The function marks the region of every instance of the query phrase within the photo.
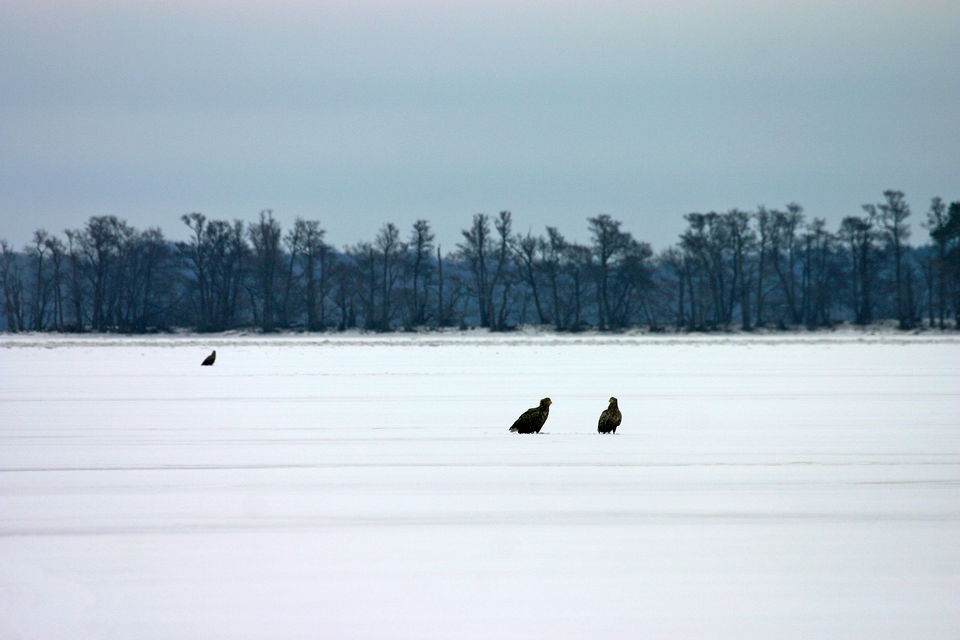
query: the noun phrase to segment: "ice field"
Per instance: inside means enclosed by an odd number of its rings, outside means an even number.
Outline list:
[[[453,334],[439,335],[267,337],[259,336],[169,337],[0,336],[0,638],[41,640],[410,638],[955,639],[960,636],[960,337],[816,334],[799,337],[638,337]],[[541,435],[508,434],[513,419],[547,395],[554,403]],[[596,421],[611,395],[618,397],[624,423],[613,437],[596,434]],[[218,353],[215,367],[198,366],[212,348]]]

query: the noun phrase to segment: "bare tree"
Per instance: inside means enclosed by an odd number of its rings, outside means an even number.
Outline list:
[[[490,307],[492,306],[489,282],[491,278],[488,267],[489,254],[491,249],[489,218],[485,213],[474,214],[471,228],[461,231],[465,241],[458,245],[459,257],[466,262],[473,277],[473,290],[476,300],[480,321],[480,326],[488,328],[491,324],[491,312]]]
[[[669,297],[673,305],[672,317],[674,326],[678,328],[687,326],[686,301],[687,280],[689,276],[686,257],[683,251],[676,247],[670,247],[662,252],[658,259],[659,263],[663,268],[658,271],[663,282],[660,289],[664,297]]]
[[[208,330],[214,326],[213,314],[212,275],[210,248],[208,244],[206,229],[206,217],[197,211],[181,216],[181,220],[191,230],[191,235],[188,241],[177,243],[178,252],[192,270],[194,277],[193,289],[197,292],[199,317],[199,329]]]
[[[440,245],[436,248],[437,282],[435,320],[437,326],[446,327],[455,324],[464,325],[466,314],[463,310],[467,287],[462,278],[455,273],[449,275],[445,273],[450,269],[444,265],[449,264],[450,259],[444,259]]]
[[[833,297],[831,281],[835,275],[831,258],[835,253],[835,237],[827,231],[825,220],[816,217],[807,227],[806,231],[802,237],[803,250],[803,314],[808,327],[831,325],[830,308]]]
[[[0,241],[0,285],[3,289],[4,295],[4,310],[6,319],[7,329],[13,332],[25,330],[23,298],[23,273],[18,254],[6,239]]]
[[[619,261],[623,259],[634,247],[635,242],[629,233],[621,230],[622,223],[605,213],[587,220],[591,236],[597,287],[597,308],[598,324],[600,329],[608,329],[615,324],[620,324],[621,320],[615,310],[615,305],[624,304],[624,300],[613,295],[611,284],[613,275]]]
[[[750,226],[750,214],[733,208],[723,217],[727,227],[727,236],[730,241],[732,250],[733,272],[734,283],[732,287],[734,291],[738,292],[740,307],[742,329],[748,331],[752,328],[750,311],[751,305],[750,299],[751,283],[750,273],[747,267],[748,256],[756,241],[756,236]]]
[[[771,212],[772,220],[770,239],[770,260],[778,279],[784,299],[785,312],[781,318],[781,325],[786,320],[793,324],[799,324],[802,319],[802,310],[799,292],[797,268],[801,252],[797,232],[803,221],[802,208],[798,204],[790,203],[785,212],[776,210]]]
[[[930,208],[924,225],[934,242],[936,252],[934,264],[930,270],[931,279],[935,281],[930,288],[931,294],[936,291],[936,309],[937,325],[940,329],[944,329],[947,302],[946,287],[947,280],[946,273],[947,237],[944,233],[947,222],[947,208],[941,197],[936,197],[931,200]],[[931,309],[930,322],[933,323],[933,314]]]
[[[443,259],[440,245],[436,248],[437,256],[438,287],[437,292],[436,321],[438,326],[446,326],[449,322],[449,316],[445,313],[444,298],[444,280]]]
[[[905,301],[903,251],[905,241],[909,238],[909,229],[904,222],[910,214],[910,210],[904,198],[903,192],[894,190],[885,190],[883,194],[886,202],[876,205],[863,205],[863,209],[867,212],[868,216],[878,221],[885,233],[887,245],[892,249],[894,264],[896,311],[900,329],[908,329],[912,323],[912,318],[908,317]]]
[[[330,247],[324,242],[325,231],[316,220],[304,220],[297,217],[294,227],[292,244],[296,246],[302,258],[302,271],[305,282],[304,289],[304,305],[306,312],[306,322],[308,330],[313,331],[326,327],[325,301],[328,295]]]
[[[52,272],[51,277],[51,286],[53,293],[53,298],[54,308],[53,312],[54,320],[54,325],[57,331],[63,331],[65,326],[64,317],[63,294],[64,262],[66,249],[62,240],[55,236],[50,235],[45,241],[46,246],[50,254]]]
[[[690,284],[697,286],[691,288],[690,296],[698,326],[705,321],[710,326],[728,325],[731,321],[735,289],[734,284],[735,278],[731,256],[730,228],[724,218],[715,212],[705,214],[691,213],[684,216],[690,226],[681,236],[681,247],[690,258],[689,263],[695,269]],[[700,301],[706,298],[710,311],[709,316],[705,312],[706,304]]]
[[[549,314],[557,330],[565,330],[567,325],[566,310],[569,305],[565,303],[561,295],[561,290],[563,286],[564,272],[564,265],[566,258],[566,251],[568,244],[564,237],[556,227],[547,226],[547,238],[541,248],[543,255],[543,268],[549,290],[549,297],[551,310]]]
[[[249,253],[249,249],[244,239],[244,224],[240,221],[229,222],[218,220],[208,220],[201,213],[192,213],[180,217],[192,232],[187,242],[177,242],[177,251],[191,275],[188,300],[193,301],[196,311],[196,322],[200,331],[222,330],[234,325],[238,320],[240,294],[245,284]]]
[[[88,267],[86,271],[92,294],[92,309],[91,318],[92,326],[95,331],[103,331],[116,323],[116,313],[121,283],[118,279],[118,265],[125,244],[135,231],[124,221],[114,216],[96,216],[90,218],[85,227],[78,236],[80,251]]]
[[[592,324],[606,331],[646,323],[654,331],[665,321],[686,329],[720,328],[738,320],[745,331],[773,320],[784,326],[824,327],[848,313],[861,325],[895,316],[905,329],[925,314],[931,326],[947,327],[951,314],[960,321],[960,204],[934,199],[925,218],[931,244],[909,247],[909,209],[902,192],[889,190],[882,203],[864,206],[864,215],[846,217],[835,234],[819,218],[806,225],[799,204],[773,210],[691,213],[678,243],[652,260],[652,251],[607,214],[588,219],[590,246],[569,243],[555,226],[542,235],[513,233],[511,212],[475,215],[455,251],[445,256],[425,219],[416,221],[405,244],[393,223],[384,224],[372,240],[338,251],[327,245],[318,222],[299,219],[285,236],[269,209],[249,229],[242,221],[207,220],[200,212],[181,216],[190,233],[173,254],[159,227],[140,232],[114,216],[95,217],[59,239],[40,229],[21,252],[2,242],[0,277],[3,326],[9,330],[151,331],[178,325],[209,331],[255,325],[266,331],[279,327],[305,326],[312,331],[334,323],[339,329],[361,326],[371,330],[476,324],[500,331],[521,322],[551,324],[558,330],[577,330]]]
[[[586,303],[591,293],[589,289],[592,265],[593,252],[591,248],[577,243],[568,243],[565,248],[565,270],[570,282],[569,293],[572,304],[564,324],[574,331],[579,331],[583,329],[586,323],[585,312]]]
[[[842,220],[839,237],[846,244],[849,254],[853,283],[851,306],[854,310],[855,323],[868,325],[873,319],[873,289],[876,233],[873,216],[863,217],[848,216]]]
[[[82,275],[85,267],[80,250],[81,243],[80,238],[82,231],[78,230],[66,230],[65,234],[68,240],[67,249],[70,265],[70,284],[69,289],[73,314],[73,330],[80,332],[84,330],[86,325],[84,313],[85,303],[85,293],[84,280]]]
[[[400,264],[402,255],[405,250],[405,245],[399,239],[399,229],[392,223],[387,223],[380,230],[375,240],[375,246],[379,263],[380,300],[380,309],[379,318],[376,324],[379,331],[388,331],[392,327],[394,290],[400,275]]]
[[[524,236],[518,235],[512,239],[511,244],[517,264],[522,274],[523,279],[532,295],[537,316],[538,324],[547,325],[550,321],[545,312],[541,299],[539,283],[539,274],[541,262],[539,255],[545,254],[547,243],[542,238],[536,237],[529,232]]]
[[[772,222],[772,214],[762,204],[754,215],[756,221],[757,239],[757,248],[756,271],[757,276],[755,314],[755,321],[758,326],[763,326],[765,322],[765,313],[768,288],[766,281],[766,276],[769,268],[770,242]]]
[[[504,282],[510,256],[510,239],[512,224],[512,214],[508,211],[501,211],[494,224],[497,234],[496,239],[492,236],[489,217],[482,213],[474,215],[471,227],[467,230],[461,231],[465,242],[458,244],[458,257],[464,261],[472,277],[471,288],[475,298],[481,326],[502,329],[505,322],[505,315],[503,305],[498,313],[498,298],[504,303],[509,294],[510,282]]]
[[[430,280],[433,270],[431,263],[431,254],[433,250],[434,235],[430,228],[429,222],[419,218],[413,226],[408,244],[409,252],[408,266],[410,287],[407,297],[407,325],[412,326],[423,326],[427,321],[427,314]]]
[[[341,331],[357,326],[357,303],[363,289],[361,273],[356,262],[356,257],[369,255],[367,248],[362,246],[347,251],[336,259],[332,259],[330,265],[330,275],[333,305],[338,315],[337,322],[337,329]]]
[[[295,295],[295,291],[299,285],[302,273],[296,268],[305,250],[304,226],[296,223],[300,221],[299,217],[293,226],[283,238],[282,244],[286,251],[280,255],[283,262],[282,287],[278,309],[278,324],[283,327],[289,328],[292,324],[295,311],[293,307]]]
[[[512,215],[510,211],[500,211],[494,225],[497,233],[496,246],[496,266],[494,274],[494,283],[500,285],[499,292],[499,306],[495,315],[494,329],[503,330],[507,328],[509,322],[508,317],[511,310],[511,297],[512,289],[515,283],[515,274],[511,272],[511,250],[510,246],[512,234]],[[492,312],[494,307],[490,306]]]
[[[35,265],[33,274],[34,284],[33,288],[31,322],[33,330],[40,331],[44,329],[48,303],[50,285],[45,266],[45,258],[49,249],[48,242],[50,235],[45,229],[39,229],[34,232],[32,244],[28,246],[26,252]]]
[[[121,278],[115,322],[120,330],[128,331],[145,332],[148,328],[167,324],[162,314],[167,305],[163,299],[169,283],[168,270],[170,250],[160,228],[149,228],[141,232],[134,232],[123,245],[117,272]]]
[[[945,275],[949,280],[951,292],[947,294],[953,300],[954,322],[954,328],[960,328],[960,202],[951,202],[947,210],[946,220],[936,229],[930,232],[936,242],[944,244],[944,265]]]
[[[622,328],[638,322],[640,315],[649,326],[653,326],[657,323],[653,317],[647,295],[652,285],[650,260],[653,251],[647,243],[637,241],[631,237],[615,272],[613,293],[615,301],[611,318],[614,326]]]
[[[259,315],[261,330],[272,331],[275,327],[275,316],[278,302],[276,296],[279,272],[282,257],[281,244],[282,231],[279,223],[274,219],[272,210],[267,209],[260,212],[259,221],[248,228],[248,234],[252,247],[255,278],[251,289],[255,315]],[[256,310],[259,302],[259,314]]]

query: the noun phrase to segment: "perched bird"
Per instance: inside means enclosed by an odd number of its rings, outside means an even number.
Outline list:
[[[609,400],[609,406],[601,413],[598,424],[598,432],[602,434],[611,433],[616,433],[616,429],[620,424],[622,419],[622,415],[618,407],[618,399],[612,396]]]
[[[527,433],[539,433],[549,414],[549,407],[552,403],[551,398],[543,398],[540,402],[539,406],[526,410],[514,423],[509,430],[510,432]]]
[[[216,359],[216,352],[214,349],[211,354],[204,359],[201,366],[212,366]]]

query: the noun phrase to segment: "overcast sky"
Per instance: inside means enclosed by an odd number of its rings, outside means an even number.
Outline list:
[[[451,247],[474,213],[512,209],[518,232],[555,224],[569,237],[586,240],[586,218],[603,211],[623,220],[627,229],[660,249],[676,241],[684,213],[800,202],[809,216],[826,217],[831,227],[892,187],[905,191],[913,209],[915,234],[931,197],[960,198],[960,1],[787,2],[607,1],[332,1],[186,0],[93,2],[88,0],[0,0],[0,235],[21,246],[39,226],[55,232],[82,225],[89,215],[116,214],[138,227],[160,226],[170,238],[183,237],[179,215],[195,210],[212,217],[254,220],[259,210],[270,207],[287,226],[296,216],[319,219],[336,246],[371,238],[386,220],[407,228],[419,216],[431,220],[443,245]]]

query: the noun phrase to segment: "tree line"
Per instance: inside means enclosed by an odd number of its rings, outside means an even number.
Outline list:
[[[207,332],[237,329],[325,331],[359,328],[372,331],[450,327],[484,327],[500,331],[531,323],[559,331],[645,329],[702,331],[770,327],[782,329],[830,327],[842,321],[865,325],[891,319],[903,330],[923,326],[956,329],[960,324],[960,203],[933,198],[921,224],[927,235],[920,246],[909,245],[911,212],[902,192],[888,189],[879,203],[864,205],[860,214],[848,216],[831,232],[822,218],[807,219],[800,206],[685,214],[686,227],[675,244],[657,253],[607,213],[588,218],[589,243],[571,242],[553,225],[540,234],[514,232],[512,213],[475,214],[454,249],[443,253],[427,220],[418,220],[406,232],[387,222],[371,240],[338,249],[329,244],[319,221],[299,219],[286,231],[267,209],[253,222],[214,220],[196,212],[181,216],[188,239],[171,243],[158,227],[138,230],[116,216],[95,216],[58,236],[40,228],[21,251],[0,240],[1,328],[7,331],[82,331],[139,333],[185,329]]]

